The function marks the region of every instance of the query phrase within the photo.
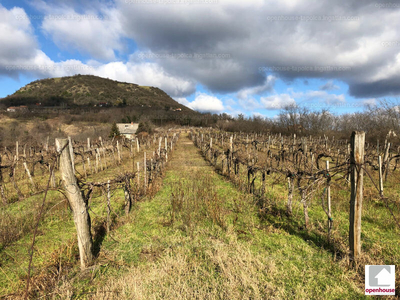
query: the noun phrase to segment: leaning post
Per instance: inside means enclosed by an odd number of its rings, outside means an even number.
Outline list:
[[[62,139],[58,138],[55,142],[57,151],[60,155],[60,169],[63,187],[67,196],[71,208],[73,213],[74,221],[76,228],[81,265],[81,269],[85,269],[92,264],[94,257],[92,252],[93,246],[92,238],[90,228],[91,230],[91,225],[90,216],[88,212],[88,204],[83,198],[80,188],[78,186],[73,167],[68,139]]]

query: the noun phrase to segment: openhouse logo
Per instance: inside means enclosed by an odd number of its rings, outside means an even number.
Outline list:
[[[365,295],[395,295],[395,265],[365,265]]]

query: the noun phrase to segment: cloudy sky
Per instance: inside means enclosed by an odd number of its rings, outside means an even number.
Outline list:
[[[50,1],[34,0],[0,0],[0,97],[5,97],[33,80],[77,74],[92,74],[116,80],[159,87],[179,102],[199,111],[218,113],[257,115],[274,117],[282,106],[296,103],[314,110],[329,109],[337,113],[360,111],[367,104],[373,105],[380,99],[396,99],[400,93],[400,2],[388,2],[364,0],[248,0],[244,1],[222,0],[54,0]]]

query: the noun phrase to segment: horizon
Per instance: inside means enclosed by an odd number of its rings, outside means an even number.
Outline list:
[[[327,0],[311,6],[307,1],[279,2],[254,0],[243,3],[225,0],[179,0],[82,1],[0,1],[0,24],[4,29],[0,35],[1,45],[6,45],[0,52],[0,97],[6,97],[32,81],[41,79],[77,75],[92,75],[119,81],[160,88],[178,102],[199,112],[224,113],[234,116],[241,114],[247,117],[257,116],[275,118],[286,105],[296,105],[318,111],[327,110],[334,114],[352,113],[364,111],[366,106],[374,106],[381,100],[397,101],[400,90],[400,38],[395,29],[400,21],[400,4],[371,1],[360,3],[356,1],[331,3]]]

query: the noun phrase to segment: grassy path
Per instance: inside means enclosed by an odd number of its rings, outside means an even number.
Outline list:
[[[360,299],[364,298],[362,279],[354,272],[346,268],[344,263],[333,261],[331,253],[300,237],[286,232],[260,220],[257,208],[251,197],[238,191],[208,166],[189,139],[181,137],[167,171],[162,187],[153,199],[138,203],[126,224],[120,227],[104,239],[97,265],[82,275],[65,281],[54,293],[62,298],[99,299]]]

